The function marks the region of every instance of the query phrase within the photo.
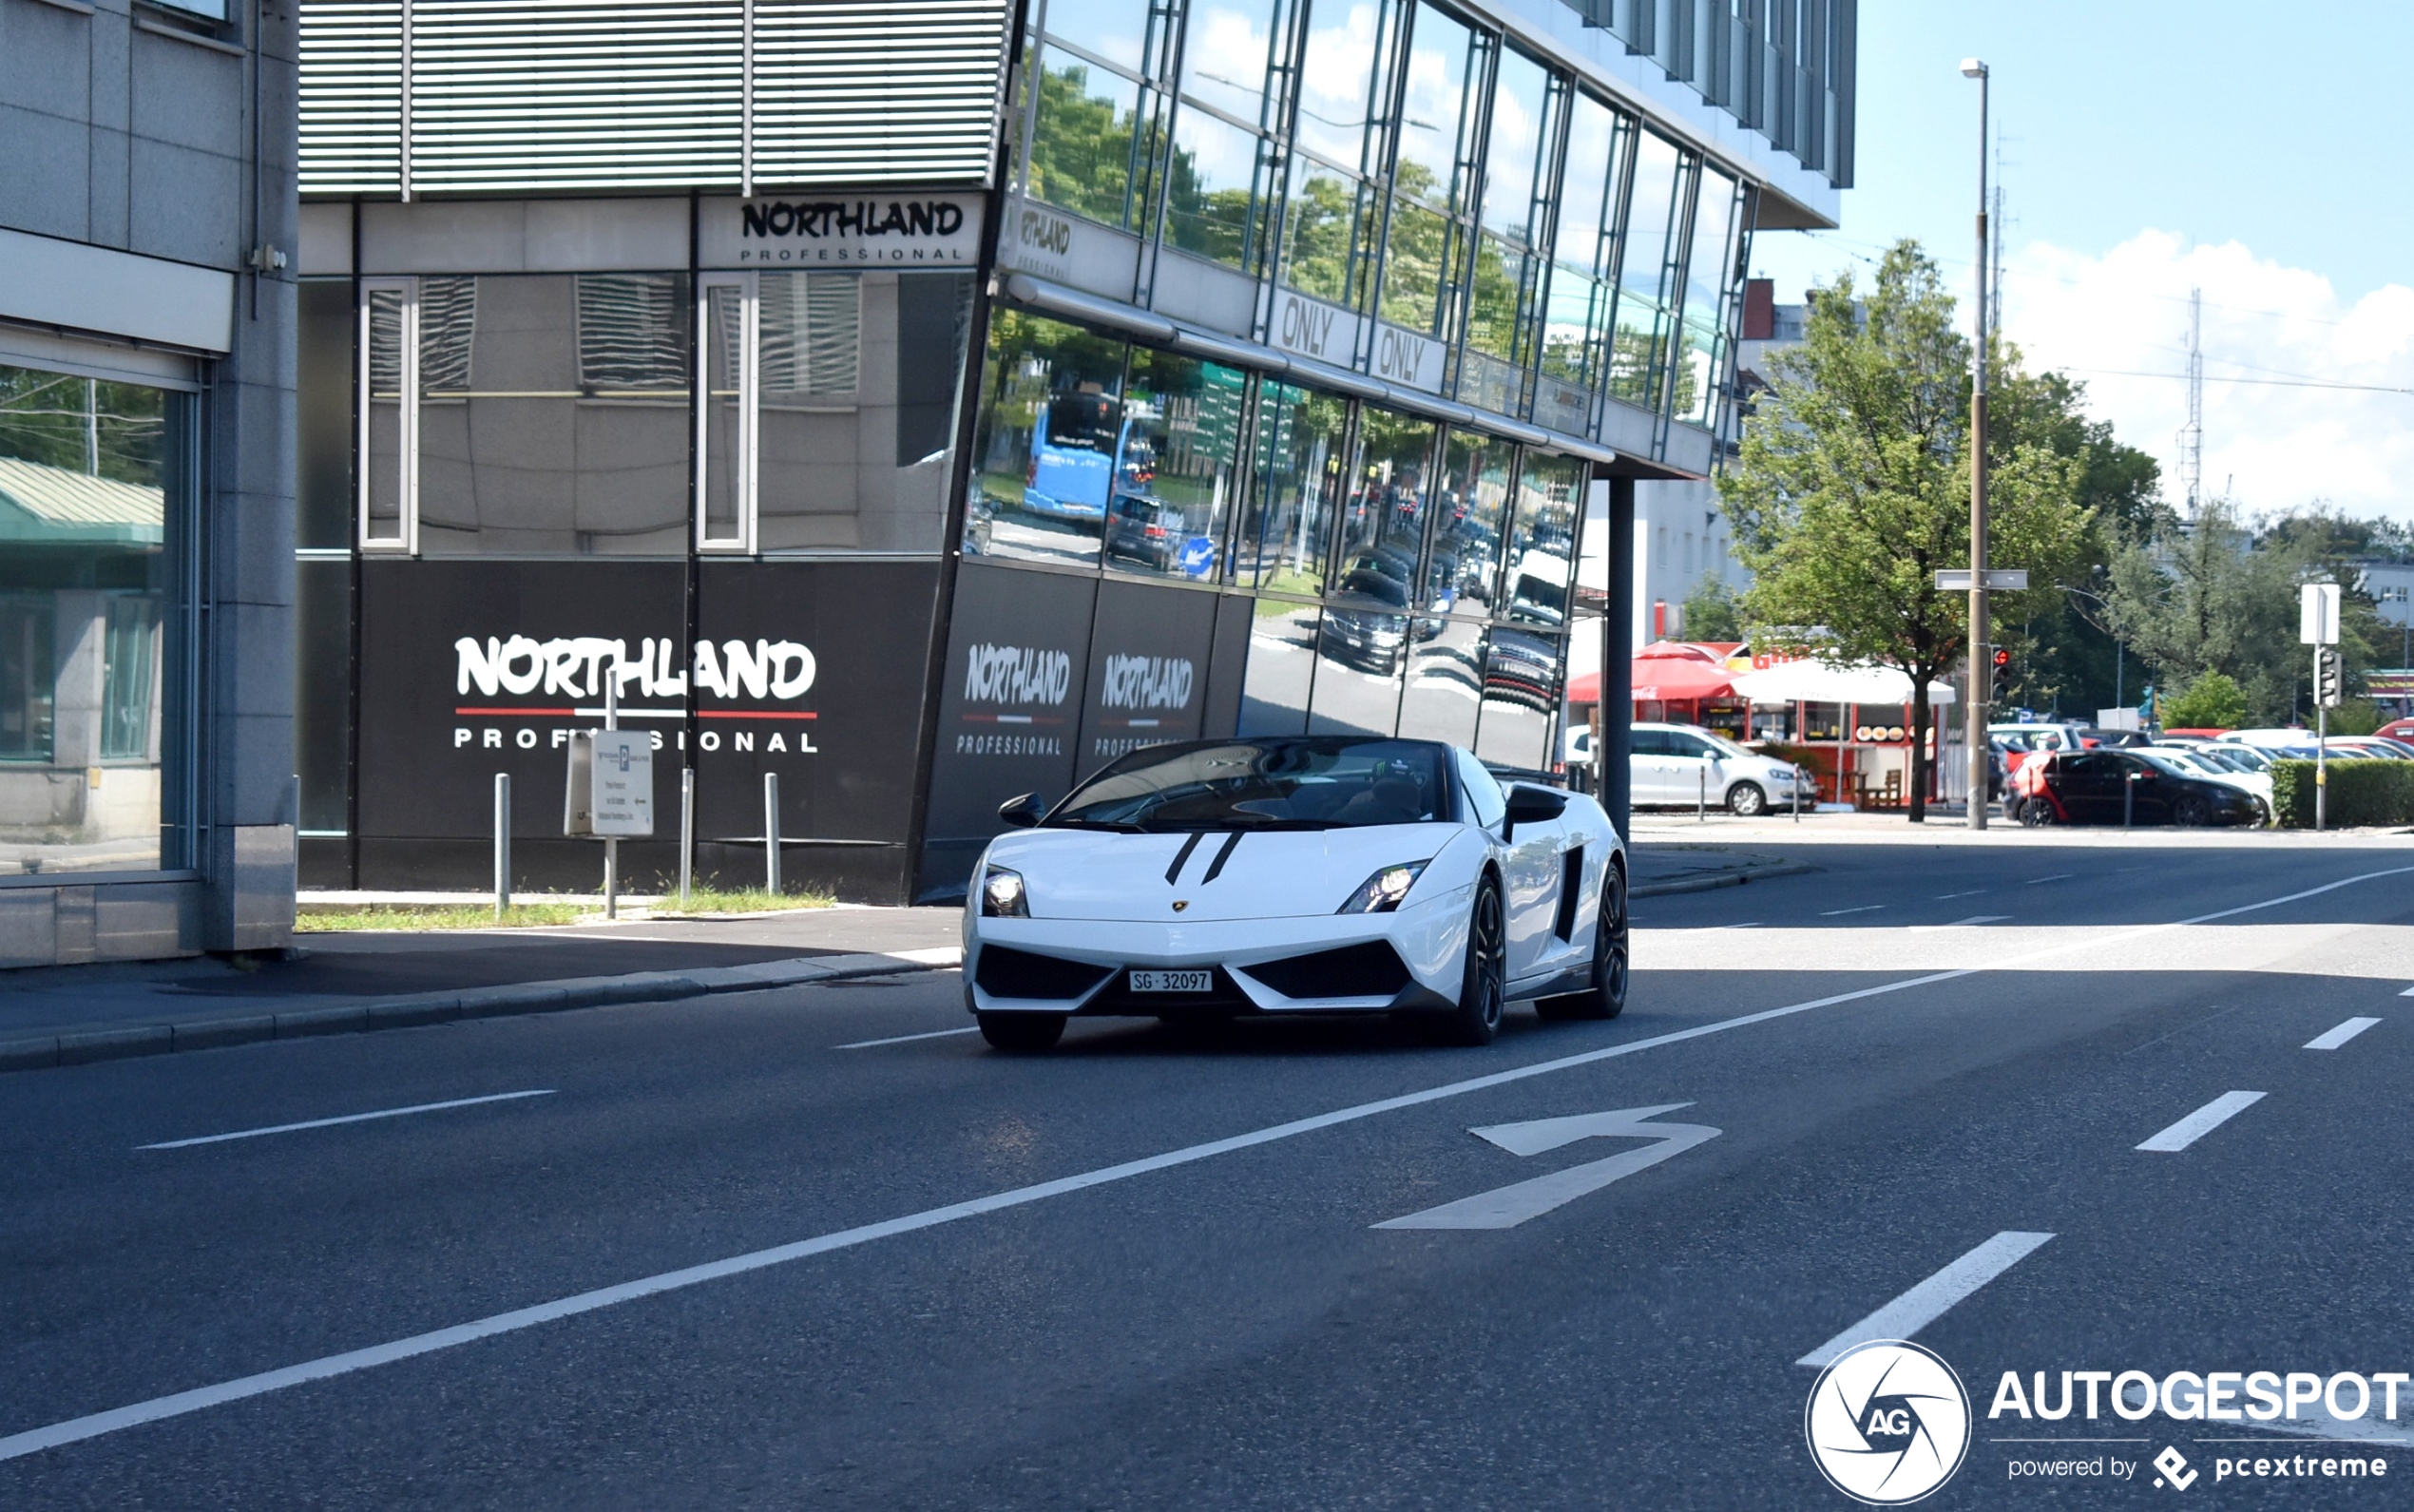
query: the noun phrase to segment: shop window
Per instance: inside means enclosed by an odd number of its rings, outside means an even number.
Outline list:
[[[1640,136],[1619,253],[1619,286],[1609,374],[1610,392],[1631,403],[1657,410],[1662,395],[1676,279],[1673,260],[1681,245],[1679,217],[1685,201],[1684,182],[1688,164],[1673,144],[1647,131]]]
[[[1103,532],[1104,564],[1115,571],[1209,584],[1221,577],[1224,545],[1236,502],[1246,378],[1241,371],[1148,348],[1133,348],[1123,394],[1127,426],[1121,465],[1113,471]]]
[[[1446,215],[1422,206],[1395,201],[1392,209],[1384,268],[1381,314],[1385,320],[1421,334],[1442,333],[1447,309],[1444,298],[1458,272],[1452,257],[1461,228]]]
[[[1407,640],[1408,619],[1396,606],[1378,603],[1364,592],[1352,594],[1349,604],[1332,604],[1323,612],[1308,731],[1312,735],[1368,735],[1389,737],[1396,732],[1403,678],[1408,660]]]
[[[1373,247],[1380,207],[1378,192],[1358,178],[1301,155],[1293,159],[1284,234],[1283,281],[1302,293],[1354,311],[1363,311],[1372,281]]]
[[[1312,597],[1322,595],[1339,501],[1347,483],[1346,429],[1348,403],[1334,396],[1291,385],[1262,384],[1257,422],[1255,486],[1236,545],[1235,583],[1262,590]]]
[[[1167,171],[1164,243],[1254,275],[1262,267],[1271,184],[1275,181],[1272,147],[1261,137],[1186,102],[1176,121],[1172,152]]]
[[[1119,339],[1019,311],[1002,308],[992,315],[974,469],[962,545],[966,555],[1084,566],[1099,563],[1113,480],[1140,466],[1132,422],[1122,399],[1128,348]]]
[[[1416,596],[1419,607],[1433,607],[1429,596],[1416,595],[1416,585],[1424,581],[1423,544],[1429,513],[1427,506],[1438,428],[1429,422],[1370,406],[1361,408],[1359,458],[1341,526],[1340,579],[1333,587],[1336,598],[1356,599],[1372,608],[1388,605],[1407,606]]]
[[[696,415],[698,538],[704,550],[935,555],[943,544],[960,382],[969,321],[971,276],[964,273],[796,272],[706,274],[698,306],[704,381]]]
[[[301,279],[297,288],[297,511],[296,543],[299,547],[342,550],[354,540],[354,413],[357,330],[350,278]]]
[[[172,561],[188,520],[192,401],[183,394],[140,385],[0,365],[0,871],[32,873],[144,870],[182,864],[184,825],[174,793],[187,763],[182,712],[190,702],[166,674],[189,641],[189,625],[170,593]]]
[[[1241,737],[1301,735],[1307,731],[1311,691],[1314,679],[1320,611],[1314,606],[1258,602],[1252,621],[1237,734]]]
[[[1528,451],[1520,476],[1502,617],[1516,622],[1560,630],[1568,624],[1569,590],[1574,566],[1586,469],[1581,461]]]
[[[415,440],[412,427],[416,414],[418,280],[414,278],[362,279],[358,390],[363,397],[359,419],[359,545],[364,548],[415,550]]]
[[[1034,198],[1113,227],[1138,232],[1144,228],[1159,145],[1160,95],[1138,79],[1051,42],[1039,49],[1031,144],[1025,174],[1025,190]],[[1078,41],[1077,46],[1125,50],[1129,33],[1120,27]],[[1144,26],[1149,8],[1094,3],[1077,10],[1125,19],[1135,10]],[[1060,0],[1050,28],[1065,25],[1066,6]]]
[[[1458,619],[1420,618],[1414,622],[1413,640],[1401,703],[1398,733],[1402,738],[1437,739],[1467,748],[1474,743],[1482,682],[1485,632],[1481,625]]]
[[[1447,335],[1453,288],[1464,278],[1469,202],[1474,197],[1470,172],[1480,83],[1485,72],[1487,44],[1463,23],[1422,2],[1415,8],[1398,105],[1398,129],[1392,176],[1393,192],[1381,299],[1383,318],[1412,331]]]
[[[1541,770],[1550,764],[1549,740],[1560,707],[1565,644],[1561,638],[1519,628],[1494,627],[1486,636],[1479,722],[1474,749],[1481,761],[1520,770]]]
[[[1715,423],[1719,407],[1718,379],[1726,355],[1726,310],[1731,270],[1734,268],[1741,197],[1736,180],[1707,166],[1701,174],[1687,265],[1682,319],[1682,350],[1677,361],[1670,411],[1676,418],[1705,427]]]

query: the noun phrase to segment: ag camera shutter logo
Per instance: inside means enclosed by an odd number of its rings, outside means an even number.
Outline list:
[[[1893,1506],[1918,1502],[1946,1483],[1963,1464],[1972,1436],[1973,1418],[1966,1393],[1952,1368],[1931,1351],[1906,1341],[1881,1340],[1860,1344],[1828,1365],[1814,1383],[1804,1413],[1806,1438],[1815,1464],[1837,1490],[1868,1505]]]

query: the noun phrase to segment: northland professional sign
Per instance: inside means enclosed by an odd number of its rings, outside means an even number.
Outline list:
[[[699,201],[699,257],[705,267],[841,268],[968,268],[978,263],[985,204],[977,195],[916,193],[852,193],[794,198],[708,199]]]
[[[620,719],[669,771],[696,767],[699,836],[735,841],[762,834],[762,775],[778,774],[783,833],[800,840],[903,845],[909,835],[921,713],[918,690],[937,582],[934,564],[707,564],[698,577],[692,638],[683,563],[395,562],[364,565],[358,833],[369,840],[473,840],[489,833],[492,775],[512,775],[519,833],[533,838],[558,833],[572,735],[603,724],[606,687],[617,689]]]

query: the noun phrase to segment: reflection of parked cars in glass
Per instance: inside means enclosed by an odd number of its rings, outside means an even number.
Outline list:
[[[1151,495],[1120,492],[1114,498],[1108,521],[1106,549],[1110,558],[1140,562],[1160,572],[1172,572],[1180,561],[1191,531],[1182,510]]]
[[[1386,613],[1371,606],[1377,604],[1408,608],[1407,584],[1366,565],[1352,569],[1339,585],[1340,595],[1358,602],[1337,604],[1325,610],[1324,636],[1326,655],[1389,677],[1397,671],[1406,653],[1408,619],[1405,613]]]
[[[1549,713],[1557,710],[1559,696],[1557,650],[1553,643],[1532,635],[1497,627],[1490,632],[1485,656],[1484,697]]]
[[[1511,590],[1508,616],[1526,622],[1556,626],[1565,624],[1570,559],[1540,550],[1526,552],[1519,561]]]

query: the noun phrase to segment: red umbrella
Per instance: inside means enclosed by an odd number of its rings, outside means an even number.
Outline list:
[[[1636,660],[1631,663],[1632,696],[1635,699],[1682,702],[1731,698],[1734,673],[1724,666],[1679,657],[1655,657]],[[1572,703],[1593,703],[1600,699],[1600,677],[1596,673],[1570,679],[1566,696]]]

